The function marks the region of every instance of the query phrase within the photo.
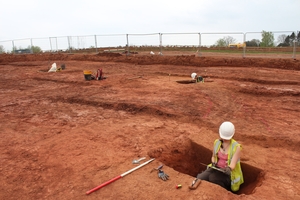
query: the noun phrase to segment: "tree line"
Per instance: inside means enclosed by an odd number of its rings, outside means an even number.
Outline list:
[[[274,35],[272,32],[262,31],[261,34],[261,40],[257,39],[253,39],[249,41],[245,41],[244,44],[248,47],[276,47],[274,46],[281,47],[290,47],[296,45],[296,46],[300,46],[300,31],[298,31],[297,35],[293,32],[289,35],[287,35],[283,34],[278,36],[277,41],[276,43],[275,40]],[[212,47],[216,46],[217,47],[229,47],[231,43],[232,44],[235,44],[237,40],[234,38],[230,36],[225,36],[224,38],[218,39]],[[29,46],[26,48],[18,48],[14,47],[11,53],[38,53],[42,52],[41,48],[37,46]],[[1,45],[0,46],[0,53],[5,53],[5,48]],[[244,46],[244,45],[240,45],[236,47]]]
[[[283,34],[278,36],[277,41],[276,43],[275,40],[274,35],[272,32],[262,31],[261,36],[262,36],[261,40],[257,39],[253,39],[249,41],[245,41],[246,46],[249,47],[276,47],[274,46],[281,47],[285,47],[294,46],[294,42],[298,46],[300,46],[300,33],[299,31],[297,35],[293,32],[292,31],[291,35],[287,35]],[[217,40],[214,46],[223,47],[227,47],[231,44],[235,44],[236,43],[236,39],[230,36],[226,36],[222,38]]]
[[[29,46],[26,48],[18,47],[20,48],[14,47],[13,50],[10,52],[13,53],[38,53],[42,52],[41,48],[38,46]],[[0,47],[0,53],[6,53],[4,48],[1,44]]]

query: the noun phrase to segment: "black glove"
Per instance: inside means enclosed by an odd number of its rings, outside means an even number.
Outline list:
[[[169,179],[169,176],[161,170],[158,170],[158,177],[163,180],[165,181]]]
[[[230,176],[231,175],[231,171],[232,171],[230,167],[228,166],[224,169],[224,173]]]

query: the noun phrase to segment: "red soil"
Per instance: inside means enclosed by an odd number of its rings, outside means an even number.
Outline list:
[[[251,58],[177,56],[124,55],[107,53],[92,55],[44,54],[38,55],[0,55],[0,97],[1,137],[0,156],[1,160],[0,173],[0,199],[240,199],[300,199],[300,153],[300,117],[300,63],[298,59],[284,58]],[[236,125],[235,139],[241,143],[243,147],[241,158],[245,181],[238,194],[234,194],[216,185],[203,181],[196,190],[189,190],[188,186],[196,174],[205,168],[200,162],[208,164],[213,146],[213,142],[218,136],[218,128],[221,123],[228,120]],[[118,180],[88,195],[87,191],[137,166],[132,164],[132,160],[144,156],[148,159],[155,157],[154,161]],[[83,70],[95,71],[101,67],[107,79],[86,81],[83,75]],[[189,80],[193,71],[204,77],[205,83],[180,84],[176,81]],[[171,178],[167,181],[163,181],[157,177],[156,172],[149,172],[162,164],[164,170]],[[67,69],[54,73],[46,73],[54,61],[59,66],[64,63]],[[183,185],[179,190],[174,187],[179,184]]]

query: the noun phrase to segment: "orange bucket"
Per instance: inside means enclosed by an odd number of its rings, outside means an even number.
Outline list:
[[[85,70],[83,71],[85,80],[91,80],[91,78],[92,72],[89,70]]]

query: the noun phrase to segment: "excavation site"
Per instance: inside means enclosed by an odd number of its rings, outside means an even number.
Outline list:
[[[300,163],[300,63],[299,58],[250,56],[246,57],[229,55],[225,53],[201,55],[181,55],[177,53],[173,55],[129,54],[115,52],[83,53],[56,53],[34,54],[0,54],[0,118],[1,141],[0,150],[1,165],[0,170],[0,199],[125,199],[243,199],[247,200],[266,199],[300,199],[299,167]],[[210,163],[215,140],[220,138],[219,127],[225,121],[231,121],[235,127],[235,133],[233,137],[241,146],[240,158],[244,181],[238,192],[232,192],[205,180],[194,190],[188,189],[197,174],[205,170]],[[159,168],[170,177],[164,181],[158,176]],[[192,79],[191,73],[196,73],[199,79]]]

